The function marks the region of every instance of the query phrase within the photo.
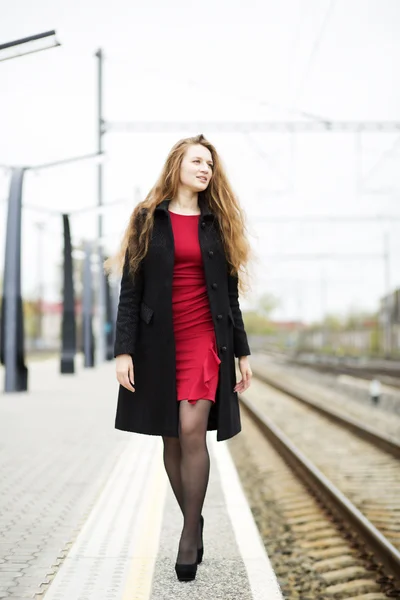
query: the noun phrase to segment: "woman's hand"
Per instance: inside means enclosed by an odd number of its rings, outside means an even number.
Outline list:
[[[247,355],[239,358],[239,368],[242,378],[240,382],[235,385],[234,391],[240,393],[244,392],[250,385],[252,376],[252,372],[250,366]]]
[[[132,359],[131,355],[127,354],[123,354],[116,357],[116,371],[117,379],[120,384],[131,392],[135,392],[134,383],[134,368]]]

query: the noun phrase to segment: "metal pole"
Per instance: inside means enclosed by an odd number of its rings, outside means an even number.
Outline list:
[[[36,348],[40,348],[43,341],[43,300],[44,296],[43,283],[43,239],[44,222],[35,222],[38,234],[37,259],[37,319],[36,342]]]
[[[392,330],[391,321],[393,312],[392,309],[392,299],[390,295],[390,264],[389,233],[386,231],[384,235],[384,262],[385,282],[384,323],[384,335],[385,355],[390,357],[392,348],[391,331]]]
[[[116,284],[115,285],[115,281],[111,288],[112,292],[112,312],[113,334],[113,342],[112,340],[113,345],[113,347],[115,342],[116,328],[116,324],[118,308],[120,288],[120,286]]]
[[[72,256],[72,248],[69,221],[69,216],[63,213],[64,245],[64,265],[63,272],[64,276],[63,293],[63,309],[62,332],[62,348],[60,368],[60,372],[64,374],[70,374],[75,372],[74,363],[76,348],[76,331],[75,308],[73,273]]]
[[[320,281],[321,291],[321,336],[322,349],[328,344],[327,337],[327,325],[326,321],[327,315],[326,295],[327,289],[327,281],[325,277],[324,269],[321,269],[321,277]]]
[[[390,262],[389,233],[385,231],[384,238],[384,257],[385,279],[385,292],[388,296],[389,295],[390,291]]]
[[[102,246],[103,228],[102,215],[99,211],[98,220],[98,258],[99,262],[98,279],[98,295],[97,308],[98,324],[97,335],[97,362],[103,362],[106,358],[106,342],[105,338],[106,334],[105,328],[106,316],[106,285],[105,276],[103,268],[103,251]],[[98,129],[98,152],[102,154],[103,148],[103,142],[102,138],[103,134],[103,52],[101,48],[95,53],[98,60],[98,88],[97,99],[98,103],[97,107],[98,113],[97,117]],[[98,165],[98,205],[100,208],[103,204],[103,167],[100,161]]]
[[[94,362],[93,332],[92,323],[92,309],[93,305],[92,288],[92,277],[91,262],[92,250],[90,242],[86,242],[84,246],[85,256],[83,274],[83,290],[82,313],[83,339],[84,363],[84,367],[94,367]]]
[[[112,360],[114,356],[113,352],[114,348],[114,336],[113,317],[112,296],[112,292],[110,280],[108,276],[105,276],[106,288],[106,360]]]
[[[3,293],[1,323],[1,359],[5,367],[5,392],[27,391],[28,370],[25,364],[24,349],[24,329],[21,290],[21,231],[22,209],[22,192],[25,169],[21,167],[14,167],[12,172],[9,195],[6,240]]]

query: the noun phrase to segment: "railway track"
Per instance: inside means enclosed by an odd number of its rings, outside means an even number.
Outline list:
[[[375,378],[379,379],[381,383],[400,390],[400,362],[393,363],[382,361],[367,361],[363,364],[360,360],[342,359],[338,358],[329,360],[322,358],[317,355],[302,356],[301,354],[297,356],[289,354],[285,352],[274,350],[262,350],[261,354],[271,357],[281,363],[309,368],[317,372],[337,374],[346,374],[360,379],[369,380]]]
[[[318,406],[297,389],[289,389],[283,380],[274,381],[251,364],[255,376],[251,388],[240,398],[246,416],[269,441],[316,499],[304,499],[298,507],[299,493],[289,499],[277,491],[277,503],[288,501],[292,530],[295,519],[297,529],[312,536],[309,542],[310,558],[318,584],[312,595],[306,597],[303,591],[299,598],[340,598],[357,599],[400,598],[400,454],[400,447],[397,442],[368,427],[334,411]],[[256,487],[253,482],[249,489],[251,495]],[[273,561],[275,549],[270,553]],[[261,510],[254,503],[255,511]],[[327,536],[325,548],[323,536]],[[279,489],[279,477],[276,484]],[[259,479],[257,485],[263,485]]]
[[[319,399],[313,398],[309,391],[303,392],[297,383],[287,382],[285,377],[278,373],[270,373],[266,370],[261,368],[257,364],[252,367],[256,377],[265,384],[270,385],[276,389],[282,391],[311,409],[352,432],[359,437],[374,444],[374,445],[391,454],[396,458],[400,458],[400,446],[397,438],[391,436],[356,418],[332,406],[328,406]]]
[[[400,379],[398,369],[373,367],[352,366],[345,363],[332,364],[322,363],[311,363],[311,362],[294,359],[289,359],[288,363],[292,362],[297,365],[304,366],[323,373],[347,374],[360,379],[369,380],[376,378],[386,385],[390,386],[397,389],[400,389]]]

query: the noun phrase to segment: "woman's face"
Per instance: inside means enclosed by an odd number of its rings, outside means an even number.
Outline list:
[[[199,192],[206,189],[212,177],[212,168],[213,164],[211,152],[207,148],[200,144],[193,144],[188,147],[182,160],[180,171],[180,180],[181,184],[189,188],[190,190]]]

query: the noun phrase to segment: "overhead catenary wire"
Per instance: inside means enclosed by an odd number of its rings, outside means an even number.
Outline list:
[[[400,137],[398,137],[389,148],[384,151],[380,156],[373,166],[363,176],[364,183],[380,168],[381,164],[397,151],[400,147]]]
[[[262,160],[266,162],[271,169],[280,179],[288,189],[290,187],[290,183],[288,177],[284,174],[276,163],[275,159],[272,155],[262,148],[260,144],[254,139],[250,133],[243,134],[245,139],[249,145]]]
[[[400,222],[400,214],[389,214],[385,215],[307,215],[303,216],[289,215],[262,216],[252,215],[248,216],[257,223],[288,223],[293,222],[304,223],[321,222],[330,223],[341,222],[356,223],[395,222]]]
[[[177,76],[163,69],[156,67],[146,68],[145,73],[138,77],[146,77],[146,73],[154,73],[157,79],[164,78],[170,82],[173,81],[178,84],[193,87],[206,93],[211,93],[227,99],[232,103],[232,99],[245,103],[251,103],[263,107],[286,112],[288,114],[308,120],[322,123],[331,120],[327,117],[300,109],[295,106],[289,106],[279,103],[272,102],[249,95],[238,94],[229,89],[229,93],[213,86],[205,84],[204,80],[198,81],[181,75]],[[107,54],[105,57],[105,64],[108,61],[124,64],[132,68],[134,62],[122,58]]]
[[[301,38],[301,33],[303,28],[303,24],[305,17],[310,5],[302,3],[299,6],[299,11],[297,21],[297,25],[294,32],[290,46],[288,54],[289,58],[288,63],[288,72],[287,79],[288,91],[291,87],[291,84],[293,76],[292,73],[292,68],[295,62],[294,58]]]
[[[337,0],[330,0],[324,17],[320,28],[317,34],[309,57],[300,79],[299,83],[296,90],[296,100],[298,101],[301,96],[306,82],[314,62],[316,56],[318,52],[327,29],[336,1]]]

